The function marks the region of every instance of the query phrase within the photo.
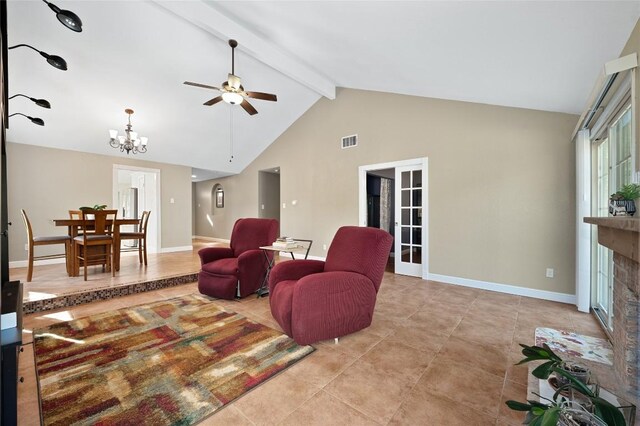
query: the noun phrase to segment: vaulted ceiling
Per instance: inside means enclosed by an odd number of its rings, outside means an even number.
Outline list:
[[[21,93],[51,101],[52,110],[41,109],[23,97],[10,100],[9,110],[45,119],[45,127],[36,126],[21,117],[11,118],[8,141],[110,155],[124,155],[108,146],[108,129],[123,131],[127,119],[124,108],[134,108],[133,129],[149,139],[149,152],[138,156],[142,159],[194,167],[200,179],[239,173],[322,96],[334,99],[336,86],[580,114],[603,64],[619,55],[640,15],[640,1],[543,2],[539,1],[410,2],[208,1],[54,1],[59,7],[73,11],[82,18],[84,31],[78,34],[64,28],[43,2],[8,0],[9,45],[26,43],[66,59],[69,71],[54,70],[39,54],[23,47],[9,52],[9,94]],[[201,105],[217,92],[182,85],[185,80],[219,86],[230,71],[229,38],[237,39],[236,70],[247,90],[277,93],[279,102],[251,101],[260,114],[249,116],[240,108],[222,103],[209,107]]]

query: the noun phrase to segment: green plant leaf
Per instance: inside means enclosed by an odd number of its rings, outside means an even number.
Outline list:
[[[556,360],[552,360],[544,363],[535,368],[531,373],[535,377],[539,379],[548,379],[554,368],[557,364]]]
[[[532,407],[531,405],[512,400],[509,400],[504,403],[511,409],[517,411],[529,411]]]
[[[602,398],[593,396],[591,400],[594,404],[596,408],[596,415],[606,422],[608,426],[626,426],[626,422],[622,413],[617,407]]]
[[[571,386],[572,387],[581,393],[590,398],[596,397],[591,389],[583,383],[570,373],[563,369],[556,366],[552,368],[552,371],[559,375],[560,375],[570,380]]]
[[[558,407],[553,407],[545,411],[544,415],[542,416],[540,425],[543,426],[556,426],[556,425],[558,421],[560,412],[560,408]]]
[[[530,411],[531,411],[533,415],[538,416],[539,416],[543,415],[546,410],[540,407],[532,407]]]

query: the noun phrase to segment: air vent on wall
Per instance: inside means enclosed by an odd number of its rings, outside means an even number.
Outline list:
[[[357,146],[358,140],[358,135],[356,134],[354,135],[353,135],[342,137],[341,141],[341,145],[342,149],[349,148]]]

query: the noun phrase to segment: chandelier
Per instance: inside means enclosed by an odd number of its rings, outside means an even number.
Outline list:
[[[121,153],[125,151],[128,155],[131,151],[135,154],[140,153],[145,153],[147,150],[148,137],[138,137],[137,132],[132,132],[131,115],[135,112],[131,109],[125,109],[125,113],[128,114],[128,123],[125,130],[126,136],[118,135],[118,130],[109,130],[110,138],[110,146],[114,148],[120,148]]]

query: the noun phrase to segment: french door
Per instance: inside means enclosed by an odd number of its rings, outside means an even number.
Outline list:
[[[631,106],[626,106],[605,129],[603,134],[594,146],[594,180],[592,186],[592,191],[594,203],[592,212],[594,216],[604,217],[608,216],[609,196],[617,191],[624,185],[631,183],[633,179],[633,147],[631,135]],[[612,251],[598,244],[594,233],[592,250],[595,266],[592,277],[593,287],[593,294],[592,307],[601,320],[608,329],[612,330],[613,269]]]
[[[422,277],[422,253],[423,249],[422,232],[423,203],[422,168],[419,164],[414,166],[395,167],[395,192],[396,196],[395,209],[395,273],[414,276]]]

